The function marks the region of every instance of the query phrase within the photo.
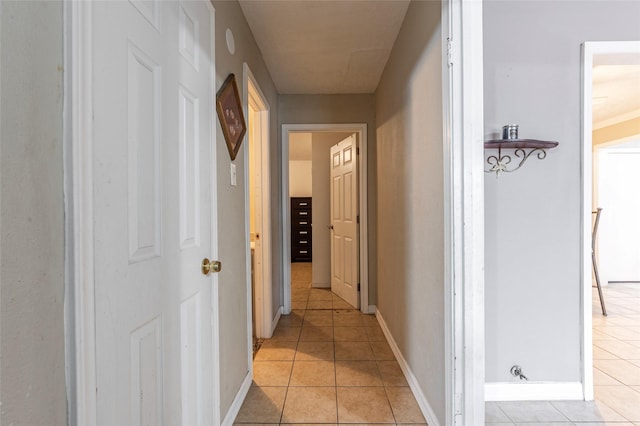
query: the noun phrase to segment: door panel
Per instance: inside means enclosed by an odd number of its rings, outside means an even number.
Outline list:
[[[199,124],[200,114],[199,110],[200,104],[199,99],[181,86],[179,92],[179,173],[180,195],[180,242],[183,249],[196,247],[200,245],[200,200],[199,193],[200,183],[199,157],[200,151],[199,142]]]
[[[128,177],[129,249],[131,263],[159,256],[161,232],[160,225],[160,177],[161,173],[159,128],[160,124],[160,108],[158,104],[161,94],[160,79],[161,67],[144,51],[129,42],[127,48],[127,109]]]
[[[163,405],[162,401],[163,391],[162,370],[163,366],[162,357],[162,333],[161,318],[157,317],[131,333],[130,359],[132,395],[142,395],[139,399],[132,401],[132,424],[143,425],[162,424],[163,414]]]
[[[330,152],[331,170],[331,230],[332,234],[331,243],[331,285],[332,291],[356,308],[359,308],[359,292],[358,288],[359,268],[358,257],[359,253],[358,240],[358,225],[357,221],[358,211],[357,174],[356,147],[356,135],[354,134],[332,147]]]
[[[194,425],[213,424],[213,409],[218,399],[213,390],[212,314],[214,310],[212,288],[217,278],[202,275],[199,262],[215,253],[217,236],[213,235],[216,208],[212,204],[212,137],[212,48],[211,7],[205,2],[150,1],[104,2],[93,3],[93,137],[96,337],[97,415],[99,425]]]

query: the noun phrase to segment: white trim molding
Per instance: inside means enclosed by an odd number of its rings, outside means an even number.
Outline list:
[[[583,400],[582,383],[578,382],[560,382],[522,383],[494,382],[485,384],[485,395],[486,401],[536,401],[559,400]]]
[[[349,123],[345,124],[282,124],[282,180],[281,184],[282,192],[282,219],[283,227],[282,231],[283,245],[283,278],[284,292],[283,314],[289,314],[291,310],[291,277],[290,272],[291,262],[290,229],[289,174],[289,134],[295,132],[349,132],[358,133],[360,140],[360,154],[358,158],[360,229],[365,231],[359,233],[360,237],[359,262],[361,291],[360,292],[360,304],[362,313],[369,313],[369,285],[368,270],[369,264],[368,241],[368,183],[368,131],[366,123]]]
[[[220,303],[219,290],[219,274],[213,274],[212,281],[212,293],[211,302],[213,311],[211,315],[212,337],[212,394],[211,409],[214,423],[219,423],[221,416],[220,362],[220,328],[219,307]],[[211,173],[210,182],[212,215],[215,210],[215,217],[211,222],[211,254],[213,259],[219,259],[219,247],[218,240],[219,230],[217,209],[219,206],[218,201],[218,181],[216,173]],[[216,47],[215,9],[211,1],[204,0],[210,12],[210,37],[211,49],[210,83],[212,88],[216,87]],[[210,116],[209,124],[211,137],[210,144],[210,164],[218,164],[216,150],[216,120]],[[215,97],[212,93],[209,99],[211,115],[216,110]]]
[[[75,340],[75,371],[76,375],[75,388],[76,402],[75,421],[79,424],[93,425],[97,423],[97,378],[96,373],[94,265],[93,202],[93,137],[92,118],[93,114],[92,67],[92,2],[71,2],[71,21],[69,26],[71,51],[70,56],[72,80],[70,90],[65,96],[70,95],[71,126],[70,130],[72,158],[72,183],[73,245],[73,275],[74,315],[75,323],[67,325],[74,328]]]
[[[484,424],[484,354],[485,350],[484,275],[484,134],[482,14],[483,1],[448,0],[443,6],[442,16],[443,38],[443,76],[444,158],[445,240],[445,383],[446,423],[453,425]]]
[[[224,419],[221,424],[223,426],[233,426],[235,420],[238,414],[247,395],[252,383],[253,372],[249,371],[239,389]]]
[[[247,123],[251,120],[250,113],[250,108],[257,112],[258,120],[247,127],[254,130],[255,142],[259,144],[257,148],[260,158],[255,158],[260,171],[260,226],[259,224],[261,250],[257,250],[254,254],[254,267],[260,260],[261,269],[254,270],[255,291],[261,303],[255,305],[252,299],[251,282],[250,216],[250,209],[245,209],[245,238],[247,245],[247,262],[248,324],[252,323],[251,315],[252,311],[251,306],[255,309],[256,336],[260,338],[268,338],[272,337],[271,324],[273,318],[272,297],[273,289],[271,229],[271,202],[270,133],[270,106],[266,97],[246,61],[243,65],[243,84],[244,112]],[[245,181],[245,205],[249,206],[255,200],[250,200],[249,176],[250,170],[249,164],[251,131],[247,131],[245,137],[245,154],[244,159]],[[252,340],[252,333],[249,329],[249,339]]]
[[[416,400],[427,423],[431,426],[439,426],[440,424],[434,410],[430,405],[427,399],[419,385],[417,379],[404,358],[402,353],[392,336],[385,321],[380,313],[376,308],[375,314],[378,321],[387,341],[390,346]]]
[[[281,306],[276,313],[276,314],[271,323],[271,334],[272,336],[275,331],[276,326],[277,328],[278,323],[283,311],[283,307]]]

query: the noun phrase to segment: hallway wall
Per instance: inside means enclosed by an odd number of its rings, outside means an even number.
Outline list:
[[[441,2],[412,2],[376,92],[378,203],[378,308],[399,348],[416,378],[422,391],[441,424],[445,424],[444,275],[444,216],[442,80]]]
[[[487,139],[494,138],[504,124],[517,122],[521,138],[559,141],[559,146],[549,151],[544,162],[532,158],[517,172],[499,176],[487,175],[485,179],[486,269],[485,287],[486,337],[486,382],[515,382],[508,369],[514,364],[520,365],[531,382],[581,382],[581,265],[580,261],[581,173],[581,44],[586,41],[640,40],[640,2],[622,1],[485,1],[484,6],[484,114]]]
[[[279,95],[278,100],[278,145],[281,145],[281,138],[282,124],[324,124],[367,123],[368,145],[368,219],[369,255],[370,259],[368,272],[369,276],[369,305],[375,305],[377,300],[377,269],[375,264],[377,245],[376,223],[377,219],[376,202],[376,193],[377,177],[376,168],[375,97],[371,94],[354,94],[350,95]]]
[[[0,149],[0,337],[0,425],[67,425],[67,405],[65,380],[64,283],[63,136],[63,10],[61,1],[15,2],[1,1],[0,6],[0,90],[1,94]]]
[[[218,187],[218,205],[219,259],[224,264],[219,281],[220,313],[220,333],[221,411],[223,419],[247,374],[249,366],[247,340],[247,289],[246,282],[247,242],[245,238],[245,211],[250,207],[245,204],[245,157],[247,153],[247,145],[244,141],[234,162],[237,168],[237,186],[230,186],[230,158],[219,123],[216,119],[216,156]],[[270,106],[270,150],[267,154],[271,160],[271,194],[278,194],[279,170],[277,93],[259,50],[238,3],[234,1],[213,1],[215,12],[216,72],[216,91],[231,72],[235,74],[241,98],[243,100],[243,63],[247,62]],[[279,238],[281,231],[278,211],[280,204],[272,201],[272,280],[274,287],[274,316],[280,304],[281,296],[278,288],[282,281],[281,252]],[[235,40],[235,53],[231,54],[227,48],[226,29],[231,29]]]

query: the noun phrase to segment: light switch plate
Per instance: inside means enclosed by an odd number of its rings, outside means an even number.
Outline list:
[[[236,165],[233,163],[231,163],[230,166],[230,180],[231,186],[236,186],[237,184],[237,180]]]

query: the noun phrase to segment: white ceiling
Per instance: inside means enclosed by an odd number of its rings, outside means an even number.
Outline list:
[[[256,40],[279,93],[284,94],[310,94],[373,93],[377,87],[379,80],[407,11],[409,0],[238,0]],[[602,55],[595,58],[593,74],[593,121],[596,128],[635,117],[640,116],[640,55]]]
[[[603,55],[594,57],[592,102],[593,108],[593,125],[595,129],[640,116],[640,53],[634,55],[630,54],[620,55]]]
[[[409,0],[352,0],[330,1],[306,0],[285,1],[279,0],[239,0],[241,7],[256,40],[279,94],[308,94],[373,93],[377,87],[379,80],[405,16]]]

